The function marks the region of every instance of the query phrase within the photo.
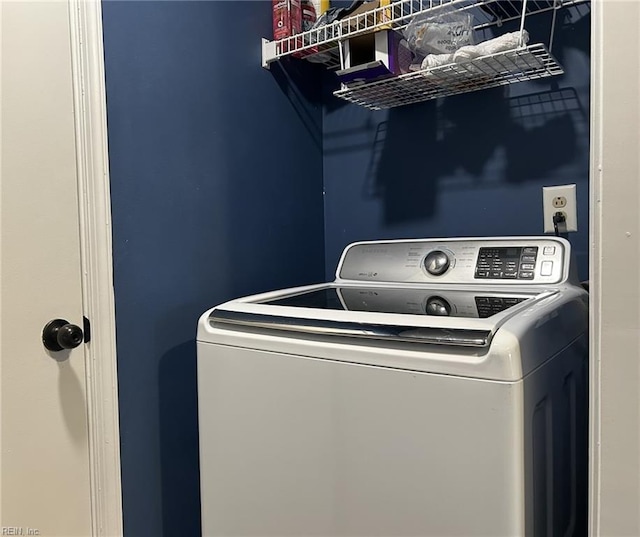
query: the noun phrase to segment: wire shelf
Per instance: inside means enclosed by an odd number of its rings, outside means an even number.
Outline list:
[[[338,97],[373,110],[384,109],[416,103],[441,97],[453,95],[562,74],[563,69],[542,43],[486,56],[462,63],[455,63],[405,74],[383,80],[346,87],[333,93]]]
[[[458,11],[467,11],[473,14],[475,22],[474,28],[478,30],[521,18],[523,0],[396,0],[390,4],[340,20],[328,25],[304,32],[276,41],[263,40],[262,55],[262,64],[265,68],[272,62],[287,56],[304,58],[317,63],[323,63],[329,68],[339,68],[338,43],[344,39],[378,30],[391,28],[399,30],[405,27],[415,15],[429,12],[435,14],[444,10],[454,9]],[[526,14],[540,13],[585,2],[589,0],[527,0]]]

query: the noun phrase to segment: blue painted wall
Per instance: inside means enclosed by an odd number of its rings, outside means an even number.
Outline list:
[[[587,271],[588,182],[589,20],[576,12],[558,28],[554,51],[566,69],[565,76],[376,113],[333,99],[334,80],[306,63],[286,62],[269,72],[260,68],[259,36],[271,36],[270,3],[262,1],[156,2],[103,2],[112,198],[125,536],[198,536],[200,523],[195,348],[194,338],[197,316],[210,306],[232,297],[332,278],[341,249],[353,240],[415,237],[536,234],[541,232],[541,186],[577,182],[580,232],[571,236],[583,278]],[[546,40],[550,22],[543,17],[528,26],[535,40]]]
[[[355,240],[423,237],[525,235],[542,234],[542,186],[577,183],[579,232],[570,234],[581,278],[587,278],[588,264],[589,76],[589,8],[584,6],[560,10],[553,51],[567,72],[561,76],[373,113],[333,98],[330,92],[336,87],[330,75],[325,78],[326,106],[324,117],[324,156],[326,275],[332,279],[340,253],[345,245]],[[550,31],[550,16],[542,14],[526,20],[532,42],[547,42]]]
[[[195,336],[197,318],[204,310],[231,297],[287,286],[321,281],[324,276],[322,175],[320,86],[317,71],[293,64],[270,73],[260,67],[260,36],[271,36],[270,4],[263,2],[109,2],[103,3],[112,201],[123,488],[125,536],[198,536],[200,529]],[[302,86],[288,84],[289,76],[305,82]]]

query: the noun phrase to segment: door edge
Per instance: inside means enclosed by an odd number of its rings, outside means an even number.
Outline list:
[[[83,308],[84,314],[91,322],[92,338],[85,346],[88,430],[91,489],[92,536],[123,536],[116,342],[111,221],[105,79],[101,4],[99,0],[69,0],[70,38],[71,43],[80,224]]]

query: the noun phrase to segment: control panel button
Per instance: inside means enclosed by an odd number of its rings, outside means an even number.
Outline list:
[[[537,246],[524,247],[515,245],[517,246],[480,247],[478,253],[474,275],[476,279],[486,278],[493,279],[506,280],[510,279],[515,280],[521,279],[528,280],[534,279],[538,254],[541,249]]]
[[[424,262],[424,266],[428,273],[432,275],[437,276],[444,274],[450,266],[450,261],[449,256],[444,252],[439,250],[435,250],[426,255]]]
[[[541,276],[551,276],[553,272],[553,261],[543,261],[541,265],[541,273],[540,271]]]
[[[543,255],[554,255],[555,253],[555,246],[545,246],[543,250]]]

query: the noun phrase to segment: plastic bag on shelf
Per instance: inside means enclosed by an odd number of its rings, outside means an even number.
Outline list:
[[[520,46],[521,38],[521,33],[518,31],[505,34],[500,36],[480,43],[476,45],[462,47],[454,53],[453,60],[458,63],[472,60],[479,57],[492,55],[497,53],[515,49]],[[529,41],[529,35],[527,31],[523,29],[522,38],[522,44],[526,45]]]
[[[439,67],[449,64],[453,62],[454,54],[428,54],[423,60],[421,64],[421,69],[427,69]]]
[[[456,84],[468,84],[471,77],[477,84],[491,78],[487,68],[492,66],[490,56],[499,53],[517,49],[521,44],[521,32],[511,32],[475,45],[470,45],[462,47],[452,54],[428,54],[421,63],[421,72],[426,79],[441,85],[445,85],[451,90],[456,90]],[[519,69],[525,70],[532,66],[526,60],[522,62],[517,56],[509,63],[499,62],[494,65],[497,71],[507,70],[512,71]],[[460,77],[461,70],[457,69],[436,72],[431,70],[451,63],[464,64],[464,76]],[[523,29],[522,38],[522,44],[526,45],[529,40],[529,33]],[[485,56],[485,64],[479,65],[475,64],[472,60]]]
[[[426,13],[413,18],[405,29],[404,34],[410,47],[414,52],[423,56],[430,54],[451,54],[463,46],[473,45],[473,18],[471,14],[465,12],[451,11],[446,11],[435,15]]]

